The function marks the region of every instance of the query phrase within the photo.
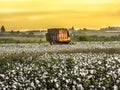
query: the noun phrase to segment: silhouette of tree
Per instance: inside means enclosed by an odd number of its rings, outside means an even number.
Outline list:
[[[73,27],[70,29],[75,30],[75,28]]]
[[[5,32],[5,27],[3,25],[1,28],[1,32]]]
[[[18,35],[20,32],[21,31],[17,31]]]
[[[83,28],[83,30],[87,30],[87,28]]]

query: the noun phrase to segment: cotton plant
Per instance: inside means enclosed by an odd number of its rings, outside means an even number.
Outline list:
[[[65,52],[70,50],[70,51],[83,48],[84,49],[90,48],[94,49],[99,48],[115,48],[113,47],[118,48],[120,47],[120,43],[118,42],[85,42],[81,43],[77,43],[76,45],[61,45],[51,46],[48,44],[12,44],[0,45],[0,51],[1,49],[0,56],[1,54],[0,61],[0,89],[4,90],[8,89],[17,90],[15,89],[26,90],[37,90],[35,89],[44,90],[50,90],[48,89],[55,90],[59,90],[63,89],[67,90],[71,89],[72,90],[90,90],[88,89],[95,90],[101,89],[105,90],[108,89],[119,90],[120,88],[120,55],[116,53],[110,54],[104,53],[106,52],[98,53],[94,53],[90,52],[86,53],[76,52]]]
[[[120,48],[120,42],[112,41],[114,42],[79,42],[75,44],[71,45],[60,45],[52,46],[47,43],[43,44],[36,44],[38,43],[34,44],[0,44],[0,52],[1,50],[0,54],[5,53],[17,53],[28,52],[26,53],[33,52],[39,52],[43,53],[50,52],[55,52],[68,51],[72,51],[82,49],[95,49],[99,48],[100,49],[104,49],[109,48],[107,49],[112,48]]]

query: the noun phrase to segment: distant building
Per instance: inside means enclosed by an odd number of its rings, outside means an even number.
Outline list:
[[[1,32],[5,32],[5,27],[3,25],[1,28]]]

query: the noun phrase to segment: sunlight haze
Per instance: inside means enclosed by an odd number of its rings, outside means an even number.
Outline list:
[[[69,28],[73,26],[77,28],[93,28],[97,29],[102,27],[111,26],[119,26],[120,24],[120,0],[0,0],[0,26],[4,25],[8,30],[18,30],[41,29],[45,29],[55,27],[62,27]]]

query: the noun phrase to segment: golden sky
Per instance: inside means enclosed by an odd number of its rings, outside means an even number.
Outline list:
[[[19,30],[38,29],[45,29],[55,27],[62,27],[69,28],[73,26],[76,28],[98,28],[110,26],[119,26],[120,24],[120,0],[0,0],[0,26],[4,25],[8,30]]]

